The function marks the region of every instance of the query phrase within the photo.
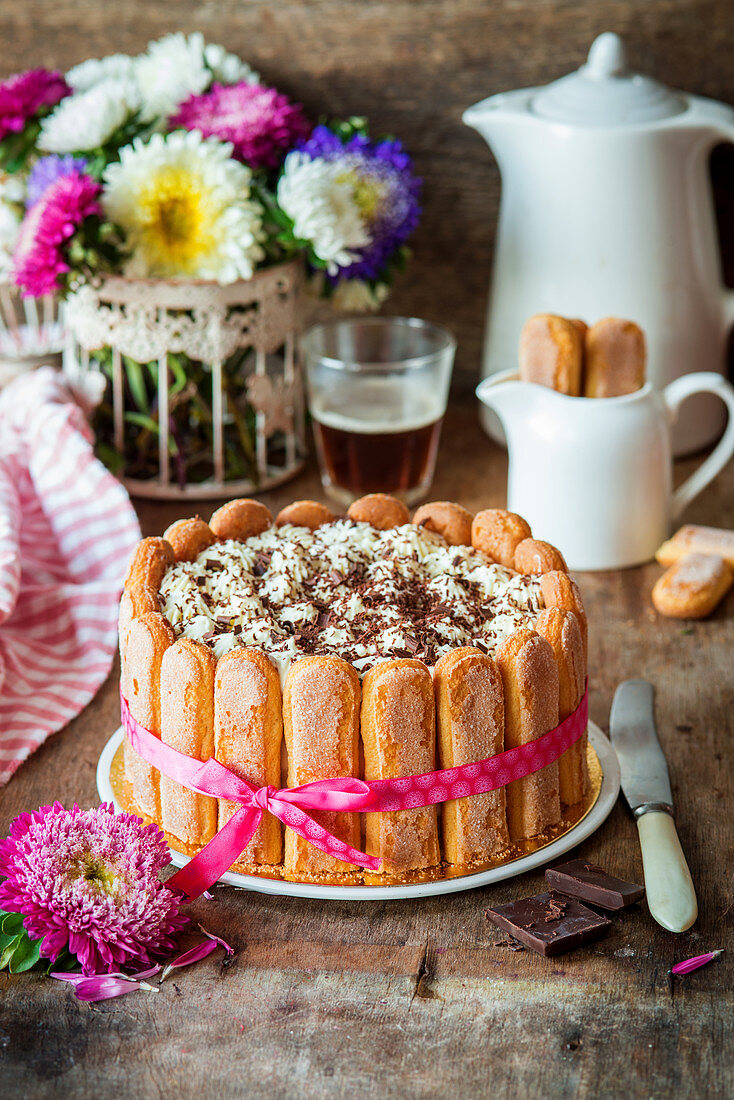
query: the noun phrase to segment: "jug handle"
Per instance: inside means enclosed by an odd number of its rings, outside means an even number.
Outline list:
[[[729,415],[726,429],[714,450],[682,485],[674,493],[672,499],[672,519],[676,521],[687,506],[723,468],[734,453],[734,387],[720,375],[714,372],[700,372],[686,375],[675,380],[664,389],[662,395],[665,404],[674,420],[683,401],[694,394],[705,392],[718,396],[727,405]]]
[[[722,141],[734,144],[734,124],[728,124],[722,121],[718,121],[715,127],[713,138],[710,143],[709,152],[715,144]],[[734,326],[734,288],[723,286],[722,291],[727,324],[729,327]]]

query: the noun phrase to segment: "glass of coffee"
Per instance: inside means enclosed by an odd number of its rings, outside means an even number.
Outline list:
[[[433,478],[442,420],[445,412],[456,342],[448,330],[417,318],[380,317],[338,320],[314,326],[303,338],[301,345],[322,484],[327,494],[343,506],[372,491],[394,494],[412,506],[425,496]]]

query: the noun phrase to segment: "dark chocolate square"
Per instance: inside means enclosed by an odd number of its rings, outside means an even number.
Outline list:
[[[550,892],[523,899],[485,911],[487,918],[526,946],[544,956],[554,956],[562,954],[596,940],[605,934],[611,923],[605,916],[596,913],[573,898]]]
[[[606,909],[616,911],[633,904],[643,898],[645,893],[644,887],[612,876],[599,867],[581,859],[576,859],[546,870],[545,878],[549,887],[566,895],[576,897]]]

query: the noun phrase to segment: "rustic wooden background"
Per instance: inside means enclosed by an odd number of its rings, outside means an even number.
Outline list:
[[[626,37],[632,63],[673,86],[734,103],[734,7],[729,0],[424,0],[116,0],[0,0],[1,73],[41,64],[64,69],[88,57],[115,52],[140,52],[149,40],[173,30],[198,31],[245,57],[265,78],[304,103],[315,118],[325,110],[336,116],[367,113],[376,132],[392,132],[406,140],[425,183],[423,222],[414,240],[415,257],[389,304],[389,312],[414,314],[447,324],[458,334],[457,387],[467,390],[478,372],[484,313],[500,185],[498,170],[483,139],[460,122],[464,108],[494,92],[550,81],[581,64],[595,35],[611,29]],[[731,254],[727,267],[734,283],[734,155],[717,157],[716,181]]]

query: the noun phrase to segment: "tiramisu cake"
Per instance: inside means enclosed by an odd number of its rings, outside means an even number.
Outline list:
[[[525,521],[512,513],[490,509],[473,516],[453,502],[423,505],[412,519],[400,501],[377,494],[355,501],[345,518],[312,501],[295,502],[274,519],[264,505],[252,500],[233,501],[216,511],[208,524],[197,517],[177,522],[161,537],[140,542],[128,573],[120,611],[121,687],[136,721],[177,749],[201,761],[213,756],[255,786],[293,786],[330,777],[393,778],[474,762],[541,736],[578,707],[586,680],[586,619],[578,590],[556,548],[534,539]],[[384,880],[408,881],[439,872],[443,864],[470,869],[515,857],[522,844],[553,833],[567,808],[585,803],[589,784],[584,737],[553,764],[499,790],[424,808],[372,814],[314,813],[332,834],[380,859]],[[173,847],[191,855],[209,840],[238,807],[189,791],[150,766],[125,743],[124,771],[136,809],[162,825]],[[327,855],[266,814],[234,869],[309,882],[348,883],[364,881],[364,871]]]

